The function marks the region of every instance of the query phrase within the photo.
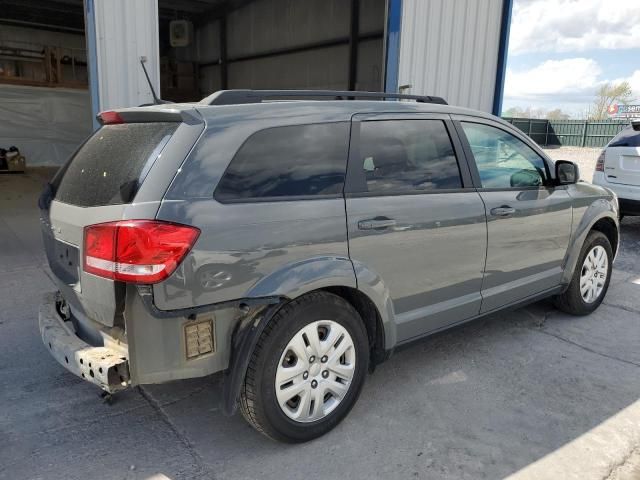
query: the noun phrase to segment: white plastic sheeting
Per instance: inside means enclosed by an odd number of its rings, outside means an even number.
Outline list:
[[[26,158],[27,166],[61,166],[92,131],[91,105],[88,91],[80,90],[0,85],[0,148],[8,148],[14,144]]]

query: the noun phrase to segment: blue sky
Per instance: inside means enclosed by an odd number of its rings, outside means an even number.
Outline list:
[[[559,108],[577,117],[583,116],[594,98],[594,91],[605,82],[629,81],[640,104],[640,0],[514,0],[503,110],[516,106],[523,108],[531,107],[549,110]]]

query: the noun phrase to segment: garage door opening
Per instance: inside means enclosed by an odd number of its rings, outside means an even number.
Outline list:
[[[87,89],[88,84],[87,63],[84,33],[84,16],[82,0],[64,2],[29,0],[16,1],[6,0],[3,5],[0,34],[0,83],[8,84],[47,87],[74,88]]]
[[[27,166],[61,165],[91,131],[91,105],[88,87],[88,73],[83,4],[83,0],[3,0],[0,15],[0,149],[8,150],[4,158],[10,158],[9,150],[13,147],[25,158]],[[10,161],[0,161],[0,171],[12,166]]]
[[[384,35],[386,0],[183,0],[177,1],[159,0],[159,16],[160,82],[162,99],[174,101],[197,101],[217,90],[226,89],[316,89],[381,91],[384,86]]]

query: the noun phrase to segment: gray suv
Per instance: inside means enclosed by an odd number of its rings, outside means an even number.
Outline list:
[[[607,189],[578,181],[578,168],[568,161],[553,162],[528,138],[498,117],[448,105],[440,98],[357,92],[315,91],[220,91],[196,104],[171,104],[103,112],[99,117],[103,125],[77,151],[46,188],[39,201],[45,248],[59,291],[47,295],[40,309],[40,330],[46,348],[64,367],[110,394],[140,384],[151,384],[223,372],[224,410],[231,415],[238,407],[251,425],[271,438],[288,442],[303,442],[326,433],[345,417],[356,401],[366,376],[398,346],[499,310],[552,296],[560,310],[583,316],[598,308],[607,290],[619,237],[617,198]]]

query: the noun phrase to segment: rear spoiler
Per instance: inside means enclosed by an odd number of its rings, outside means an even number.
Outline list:
[[[195,109],[148,108],[144,108],[134,109],[111,110],[100,112],[96,117],[98,121],[101,125],[132,123],[175,122],[191,124],[203,123],[203,120]]]
[[[631,125],[634,131],[640,131],[640,119],[634,119],[636,120],[631,120]]]

